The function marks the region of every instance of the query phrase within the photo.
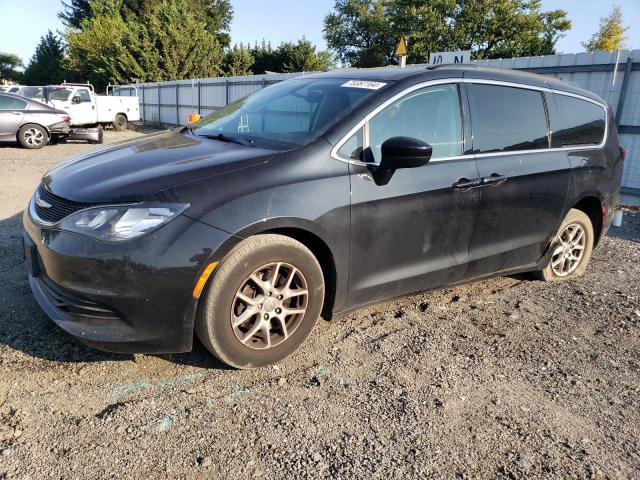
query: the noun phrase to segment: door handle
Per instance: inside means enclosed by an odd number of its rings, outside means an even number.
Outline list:
[[[22,115],[22,112],[16,111],[11,112],[15,115]]]
[[[465,191],[473,188],[481,186],[481,179],[474,179],[460,178],[457,182],[453,184],[453,188],[456,189]]]
[[[502,183],[507,180],[508,177],[504,175],[496,174],[498,173],[494,173],[489,176],[480,178],[481,184],[482,186],[489,185],[494,185],[496,186]]]

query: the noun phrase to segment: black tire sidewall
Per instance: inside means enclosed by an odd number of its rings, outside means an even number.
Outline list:
[[[114,119],[114,120],[113,124],[116,131],[122,131],[126,130],[127,125],[127,121],[126,117],[122,114],[117,114]]]
[[[294,245],[290,243],[272,243],[260,246],[237,258],[232,255],[227,264],[223,261],[217,274],[212,277],[204,303],[201,320],[204,322],[205,338],[203,342],[216,356],[229,365],[238,368],[257,368],[275,363],[294,353],[311,332],[320,315],[324,299],[324,281],[321,268],[313,255],[302,244]],[[259,267],[278,261],[289,263],[301,271],[306,280],[309,291],[308,306],[301,323],[288,339],[277,346],[265,350],[252,349],[242,344],[237,338],[231,325],[231,306],[237,290],[249,275]]]

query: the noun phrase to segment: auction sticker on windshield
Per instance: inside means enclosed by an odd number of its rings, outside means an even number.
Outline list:
[[[361,80],[351,80],[341,85],[342,87],[359,88],[369,89],[373,90],[377,90],[386,85],[386,83],[384,82],[367,81]]]

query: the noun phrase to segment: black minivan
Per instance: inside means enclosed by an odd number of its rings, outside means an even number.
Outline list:
[[[116,144],[63,163],[45,174],[24,215],[24,244],[31,288],[42,308],[62,328],[88,345],[115,352],[184,352],[192,349],[194,330],[204,345],[223,362],[238,368],[260,367],[279,361],[298,348],[321,315],[327,318],[372,302],[491,276],[534,270],[545,281],[568,279],[584,273],[593,250],[608,228],[618,196],[624,161],[610,107],[595,94],[550,78],[511,71],[467,66],[443,66],[428,68],[340,70],[300,77],[270,86],[217,111],[193,125]]]

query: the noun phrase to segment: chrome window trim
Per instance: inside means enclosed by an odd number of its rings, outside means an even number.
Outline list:
[[[394,95],[372,110],[335,144],[330,153],[331,157],[339,161],[361,166],[370,166],[376,164],[342,157],[337,152],[358,129],[364,128],[363,146],[368,146],[368,123],[370,119],[392,103],[412,92],[429,86],[445,84],[472,83],[494,85],[531,90],[572,97],[592,103],[601,107],[604,111],[605,127],[602,141],[598,145],[590,144],[527,150],[514,150],[473,154],[465,154],[457,156],[435,158],[429,162],[438,162],[519,154],[523,155],[535,153],[565,151],[587,150],[600,149],[604,147],[609,131],[609,121],[606,104],[582,95],[550,88],[511,82],[487,79],[463,78],[442,79],[431,80],[415,84]],[[551,136],[554,133],[550,130]]]

